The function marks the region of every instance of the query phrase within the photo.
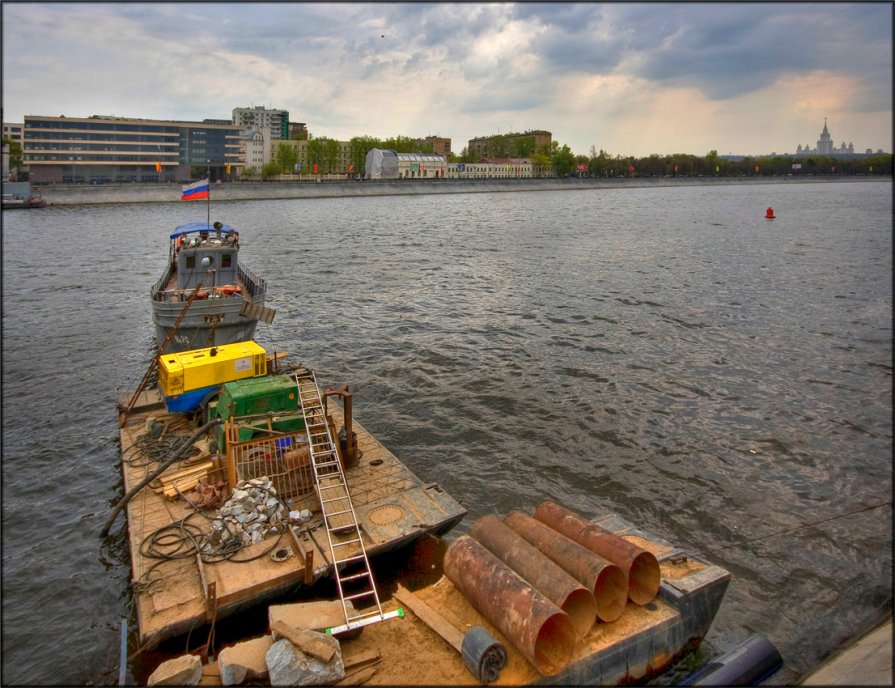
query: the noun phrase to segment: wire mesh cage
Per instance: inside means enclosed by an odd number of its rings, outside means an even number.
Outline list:
[[[315,489],[315,482],[310,460],[310,451],[304,431],[294,433],[278,434],[262,437],[240,442],[227,441],[228,460],[235,483],[263,477],[269,478],[281,499],[305,495]]]

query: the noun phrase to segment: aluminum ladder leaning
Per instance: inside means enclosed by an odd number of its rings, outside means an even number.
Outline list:
[[[334,574],[346,621],[344,625],[327,629],[327,633],[338,633],[403,615],[403,609],[387,612],[383,612],[340,460],[330,432],[315,375],[305,367],[294,373],[299,404],[305,419],[305,430],[310,453],[310,460],[328,541]],[[374,610],[361,613],[355,600],[367,602],[363,607],[375,606]],[[347,582],[355,589],[348,594],[344,586]],[[347,603],[350,599],[354,608],[350,612]],[[350,568],[352,573],[344,572]]]

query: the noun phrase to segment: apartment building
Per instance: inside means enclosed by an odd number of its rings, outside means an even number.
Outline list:
[[[475,138],[468,141],[467,150],[469,154],[474,154],[483,157],[491,154],[490,147],[491,139],[495,136],[500,136],[508,141],[506,142],[512,147],[513,142],[523,138],[532,137],[534,145],[532,152],[551,145],[552,141],[552,136],[551,132],[540,130],[531,130],[521,133],[509,133],[501,135],[493,135]],[[513,154],[512,149],[506,152]]]
[[[446,159],[451,153],[451,139],[437,136],[427,136],[424,140],[426,144],[431,144],[433,153],[444,156]]]
[[[269,109],[262,106],[256,106],[248,108],[234,108],[232,112],[232,123],[244,129],[250,129],[258,131],[266,128],[270,130],[270,139],[290,139],[290,131],[289,114],[287,110]]]

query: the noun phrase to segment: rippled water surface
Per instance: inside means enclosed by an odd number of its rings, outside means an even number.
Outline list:
[[[612,510],[646,530],[698,552],[731,571],[734,578],[705,644],[710,653],[723,652],[756,630],[774,641],[792,672],[801,673],[879,620],[892,605],[892,184],[869,182],[598,190],[243,202],[212,205],[212,216],[241,229],[242,259],[268,282],[277,319],[256,332],[262,345],[299,354],[325,384],[351,382],[356,417],[425,480],[436,480],[470,510],[454,534],[464,532],[476,517],[556,500],[587,515]],[[2,650],[3,683],[79,684],[116,679],[120,618],[129,614],[129,558],[122,534],[103,541],[97,534],[122,493],[114,400],[139,382],[153,345],[147,292],[163,267],[167,235],[177,223],[205,219],[205,205],[175,203],[69,207],[3,213]],[[765,221],[765,207],[773,206],[778,219]]]

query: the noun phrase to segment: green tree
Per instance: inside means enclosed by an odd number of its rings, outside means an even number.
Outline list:
[[[531,156],[535,148],[535,140],[534,136],[519,136],[514,138],[510,142],[509,151],[511,157],[527,158]]]
[[[426,144],[413,137],[399,135],[385,140],[384,139],[382,147],[400,153],[432,152],[432,148],[431,144]]]
[[[602,177],[609,176],[609,171],[611,163],[611,156],[604,150],[601,147],[597,153],[594,146],[591,146],[591,159],[589,162],[589,172],[591,176]]]
[[[561,177],[567,176],[573,171],[575,163],[575,158],[568,145],[564,144],[562,146],[556,141],[551,141],[551,161],[556,175]]]
[[[488,138],[487,157],[494,158],[505,158],[510,156],[510,142],[507,136],[498,134]]]
[[[276,156],[276,161],[280,169],[285,173],[292,173],[298,160],[298,153],[295,147],[284,144],[280,144],[277,149]]]
[[[340,145],[338,141],[324,137],[319,137],[309,141],[308,146],[308,161],[310,169],[309,172],[313,173],[313,165],[316,163],[318,167],[317,173],[328,174],[340,171],[339,167]]]
[[[276,161],[272,161],[262,166],[261,171],[262,180],[268,180],[275,176],[282,174],[282,170]]]
[[[9,145],[9,170],[17,170],[23,166],[23,160],[22,147],[20,143],[11,139],[8,137],[4,137],[1,143]]]
[[[353,165],[355,173],[364,173],[366,157],[370,150],[385,147],[380,139],[368,136],[353,137],[349,142],[349,163]]]
[[[535,177],[539,177],[552,176],[553,170],[553,163],[550,155],[542,151],[536,151],[531,155],[531,159],[533,166],[533,173]]]

